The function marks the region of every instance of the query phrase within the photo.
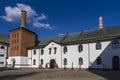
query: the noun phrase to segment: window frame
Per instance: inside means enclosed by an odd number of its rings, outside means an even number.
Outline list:
[[[36,55],[36,50],[35,51],[34,49],[33,54]]]
[[[96,62],[97,65],[101,65],[102,63],[102,58],[101,57],[97,57]]]
[[[83,51],[83,46],[84,45],[80,44],[78,46],[78,52],[79,52]]]
[[[78,59],[78,63],[79,65],[83,65],[83,58],[81,57]]]
[[[33,65],[36,65],[36,61],[37,60],[33,59]]]
[[[63,49],[64,54],[68,51],[67,48],[67,46],[64,46]]]
[[[116,49],[120,47],[119,42],[118,40],[113,40],[112,43],[112,49]]]
[[[96,50],[101,50],[102,48],[101,42],[97,42],[96,45]]]
[[[44,49],[41,49],[41,55],[45,54],[44,53]]]
[[[57,52],[57,47],[54,47],[54,54],[58,53]]]
[[[67,58],[64,58],[63,63],[64,61],[63,65],[67,65]]]

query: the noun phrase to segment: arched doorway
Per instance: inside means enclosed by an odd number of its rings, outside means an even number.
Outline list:
[[[112,59],[112,66],[113,70],[119,70],[119,57],[118,56],[114,56]]]
[[[51,59],[50,62],[50,68],[52,69],[56,67],[56,61],[53,59]]]

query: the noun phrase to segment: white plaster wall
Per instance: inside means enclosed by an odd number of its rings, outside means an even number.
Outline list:
[[[0,55],[0,62],[4,62],[4,64],[0,64],[0,67],[5,67],[7,61],[6,56],[7,58],[7,51],[8,47],[7,49],[8,46],[6,44],[0,43],[0,47],[3,46],[6,48],[4,49],[0,49],[0,54],[3,54],[5,56],[1,57]]]
[[[8,61],[7,59],[8,63],[8,67],[11,67],[13,63],[12,59],[15,59],[15,67],[17,68],[24,67],[28,67],[28,57],[20,56],[16,56],[12,57],[9,57]]]
[[[89,66],[92,68],[104,68],[103,65],[103,64],[105,65],[107,69],[112,69],[112,57],[115,56],[119,56],[120,58],[120,48],[116,49],[112,49],[112,46],[111,41],[103,41],[102,43],[101,41],[102,49],[98,50],[96,50],[96,42],[92,43],[81,44],[83,45],[83,51],[79,52],[78,53],[78,48],[79,44],[73,45],[67,45],[67,50],[68,50],[64,55],[63,48],[64,46],[60,47],[62,46],[53,42],[49,43],[44,49],[43,47],[44,53],[45,54],[41,55],[41,49],[36,49],[36,55],[33,54],[34,49],[30,50],[28,50],[28,62],[30,67],[39,67],[39,66],[41,63],[41,59],[43,59],[43,66],[44,68],[47,63],[50,63],[50,60],[53,59],[55,60],[58,65],[59,68],[64,68],[63,61],[64,58],[67,58],[67,63],[66,67],[68,68],[72,68],[72,61],[73,63],[73,68],[79,68],[78,60],[81,56],[83,59],[83,65],[81,65],[81,68],[89,68]],[[102,59],[102,64],[100,65],[96,64],[96,60],[99,55]],[[55,55],[54,52],[54,47],[57,47],[57,52]],[[36,59],[36,65],[33,65],[33,59]],[[50,55],[49,53],[49,48],[52,48],[51,53]],[[119,41],[120,43],[120,40]]]
[[[40,60],[43,59],[43,66],[44,68],[46,64],[51,62],[49,61],[52,59],[54,59],[55,60],[58,65],[58,66],[60,69],[62,64],[61,63],[61,46],[60,45],[53,42],[49,43],[44,49],[44,54],[40,56]],[[57,49],[56,54],[54,54],[54,50],[55,46]],[[49,48],[51,48],[51,54],[49,54]],[[40,63],[41,65],[41,62]]]
[[[101,50],[96,50],[96,43],[91,43],[90,46],[90,60],[92,64],[91,63],[92,66],[90,67],[95,68],[103,68],[112,69],[112,57],[115,56],[119,56],[120,58],[120,48],[114,49],[112,49],[112,45],[111,41],[103,41],[105,42],[101,42],[102,48]],[[97,65],[96,63],[96,59],[99,55],[102,59],[102,64],[101,65]],[[105,66],[106,67],[103,66],[104,64]]]
[[[81,68],[88,68],[88,48],[87,44],[82,44],[83,46],[83,51],[79,52],[78,50],[78,46],[80,45],[76,44],[78,45],[68,45],[67,48],[68,50],[64,55],[63,48],[62,46],[62,60],[63,62],[64,58],[67,58],[67,63],[66,68],[72,68],[72,61],[73,63],[73,68],[79,68],[79,66],[78,62],[80,62],[78,60],[81,56],[83,59],[83,65],[81,65]],[[63,69],[64,67],[63,63],[62,61]]]

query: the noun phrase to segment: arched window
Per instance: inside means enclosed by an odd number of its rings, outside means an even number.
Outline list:
[[[64,65],[67,65],[67,59],[65,57],[63,63],[64,61]]]
[[[100,65],[102,62],[101,57],[97,57],[97,61],[96,59],[98,65]]]
[[[44,50],[42,48],[41,50],[41,55],[43,55],[44,54]]]
[[[34,58],[33,63],[33,65],[36,65],[36,60]]]
[[[80,52],[83,51],[83,45],[80,44],[78,47],[78,51]]]
[[[51,54],[51,48],[49,48],[49,54]]]
[[[5,49],[5,47],[3,46],[1,46],[1,49]]]
[[[36,50],[34,50],[34,55],[36,55]]]
[[[115,40],[113,41],[112,42],[112,47],[113,49],[118,48],[119,48],[119,41]]]
[[[67,51],[67,47],[65,45],[63,48],[64,53],[68,52]]]
[[[54,54],[56,54],[57,50],[56,46],[55,48],[54,46]]]
[[[43,59],[41,59],[41,65],[43,65]]]
[[[81,56],[78,60],[79,64],[78,62],[79,65],[83,65],[83,58]]]
[[[98,42],[96,44],[96,50],[100,50],[101,48],[101,44],[102,43]]]

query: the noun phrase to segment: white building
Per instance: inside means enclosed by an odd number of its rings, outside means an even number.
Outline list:
[[[28,51],[28,61],[29,67],[37,67],[41,66],[45,68],[56,68],[54,67],[63,68],[86,68],[84,69],[91,68],[98,68],[103,69],[101,68],[108,69],[113,69],[117,70],[120,69],[120,26],[115,26],[111,27],[107,27],[94,30],[92,30],[81,32],[69,34],[62,35],[48,38],[42,39],[38,42],[37,46],[29,48]]]
[[[8,51],[9,41],[9,37],[7,35],[1,34],[0,35],[0,67],[6,67],[7,65]]]

